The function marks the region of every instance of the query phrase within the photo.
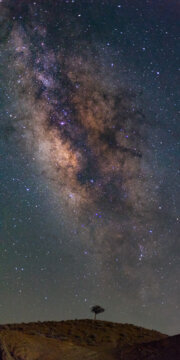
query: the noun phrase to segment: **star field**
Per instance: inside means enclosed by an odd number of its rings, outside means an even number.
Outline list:
[[[0,160],[1,186],[0,190],[1,206],[0,240],[1,268],[0,281],[2,290],[0,296],[1,323],[13,322],[81,318],[90,316],[90,307],[99,302],[106,310],[101,318],[113,321],[132,323],[171,334],[178,333],[179,293],[179,167],[178,79],[178,1],[122,1],[69,0],[49,1],[2,1],[0,3],[0,25],[1,29],[0,52]]]

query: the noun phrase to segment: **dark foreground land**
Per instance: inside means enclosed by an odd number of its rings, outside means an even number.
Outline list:
[[[180,360],[180,335],[172,336],[168,336],[155,331],[146,329],[128,324],[121,324],[104,321],[95,320],[74,320],[72,321],[28,323],[4,325],[0,325],[0,360],[95,360]]]

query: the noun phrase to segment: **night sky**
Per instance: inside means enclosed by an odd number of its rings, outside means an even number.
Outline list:
[[[178,224],[179,171],[178,142],[180,138],[178,118],[178,19],[180,6],[176,0],[13,0],[0,0],[0,216],[0,323],[71,319],[92,317],[90,306],[98,304],[107,309],[99,318],[111,321],[132,323],[171,334],[179,333],[179,274],[180,256]]]

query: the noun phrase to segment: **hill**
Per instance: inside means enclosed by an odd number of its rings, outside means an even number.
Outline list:
[[[157,360],[180,359],[180,336],[176,336],[170,337],[153,330],[150,330],[128,324],[111,323],[107,321],[91,320],[71,320],[73,321],[27,323],[3,325],[0,326],[0,360],[86,360],[90,359],[99,360],[131,360],[152,359]],[[169,358],[165,357],[168,353],[172,355]]]

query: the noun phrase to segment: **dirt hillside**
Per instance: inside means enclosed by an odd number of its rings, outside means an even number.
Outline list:
[[[180,347],[179,343],[180,337],[169,337],[156,331],[146,329],[128,324],[122,324],[96,320],[72,320],[74,321],[48,322],[44,322],[3,325],[0,326],[0,360],[86,360],[90,359],[99,360],[139,360],[144,359],[165,360],[171,359],[173,360],[180,359],[180,355],[176,359],[176,352],[180,351]],[[163,354],[167,355],[168,351],[175,355],[169,358],[165,358]],[[161,355],[164,357],[156,357]]]

